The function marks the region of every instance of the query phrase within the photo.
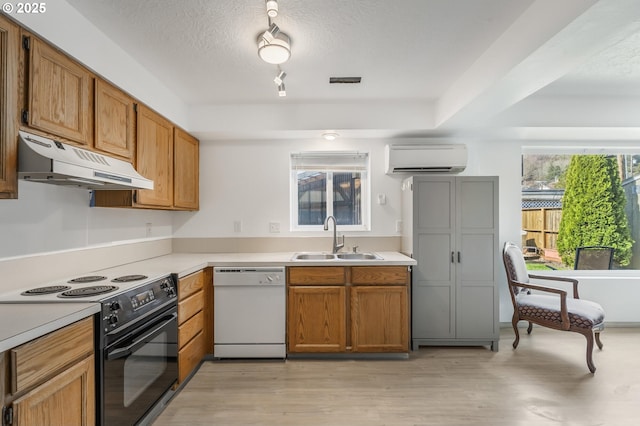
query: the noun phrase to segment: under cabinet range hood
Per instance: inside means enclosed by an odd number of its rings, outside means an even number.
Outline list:
[[[132,165],[128,162],[47,138],[19,131],[19,178],[26,181],[39,182],[97,190],[140,189],[154,189],[154,183],[136,172]]]

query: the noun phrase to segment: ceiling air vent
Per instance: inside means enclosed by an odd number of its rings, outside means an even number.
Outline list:
[[[330,84],[359,84],[361,81],[361,77],[330,77],[330,81],[329,79]]]

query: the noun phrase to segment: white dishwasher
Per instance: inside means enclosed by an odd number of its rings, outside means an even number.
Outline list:
[[[281,266],[275,267],[214,267],[214,358],[286,358],[285,340],[286,332],[286,289],[285,268]]]

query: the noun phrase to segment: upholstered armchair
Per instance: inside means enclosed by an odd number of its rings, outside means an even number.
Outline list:
[[[589,370],[594,373],[596,369],[592,356],[594,340],[600,350],[603,346],[600,340],[600,333],[604,327],[604,310],[599,304],[591,301],[579,299],[578,290],[578,281],[570,278],[528,274],[523,255],[519,247],[509,241],[504,245],[503,257],[510,295],[514,309],[512,324],[515,334],[514,349],[519,345],[519,333],[517,325],[519,321],[528,321],[527,333],[531,334],[533,324],[558,330],[576,332],[584,335],[587,341],[586,358]],[[529,279],[553,281],[561,285],[572,285],[572,296],[568,296],[567,291],[557,288],[544,286],[531,283]]]

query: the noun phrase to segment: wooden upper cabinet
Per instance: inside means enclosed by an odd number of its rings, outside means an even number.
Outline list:
[[[28,126],[46,132],[63,137],[82,145],[93,146],[93,76],[88,70],[62,53],[46,43],[33,36],[27,37],[29,47],[28,106]]]
[[[139,105],[137,117],[136,168],[138,172],[147,178],[154,181],[154,190],[137,190],[137,198],[136,203],[140,205],[165,207],[170,209],[173,205],[173,124],[166,119],[143,105]]]
[[[18,115],[17,111],[18,99],[18,81],[17,76],[18,72],[20,39],[19,28],[0,15],[0,199],[6,199],[17,198],[18,187],[17,180],[17,139]]]
[[[185,132],[179,128],[175,128],[174,139],[174,205],[177,209],[196,210],[199,208],[199,141],[194,137]]]
[[[99,78],[95,78],[95,138],[94,145],[95,149],[120,157],[130,162],[134,160],[135,140],[135,115],[133,98],[114,86]]]

